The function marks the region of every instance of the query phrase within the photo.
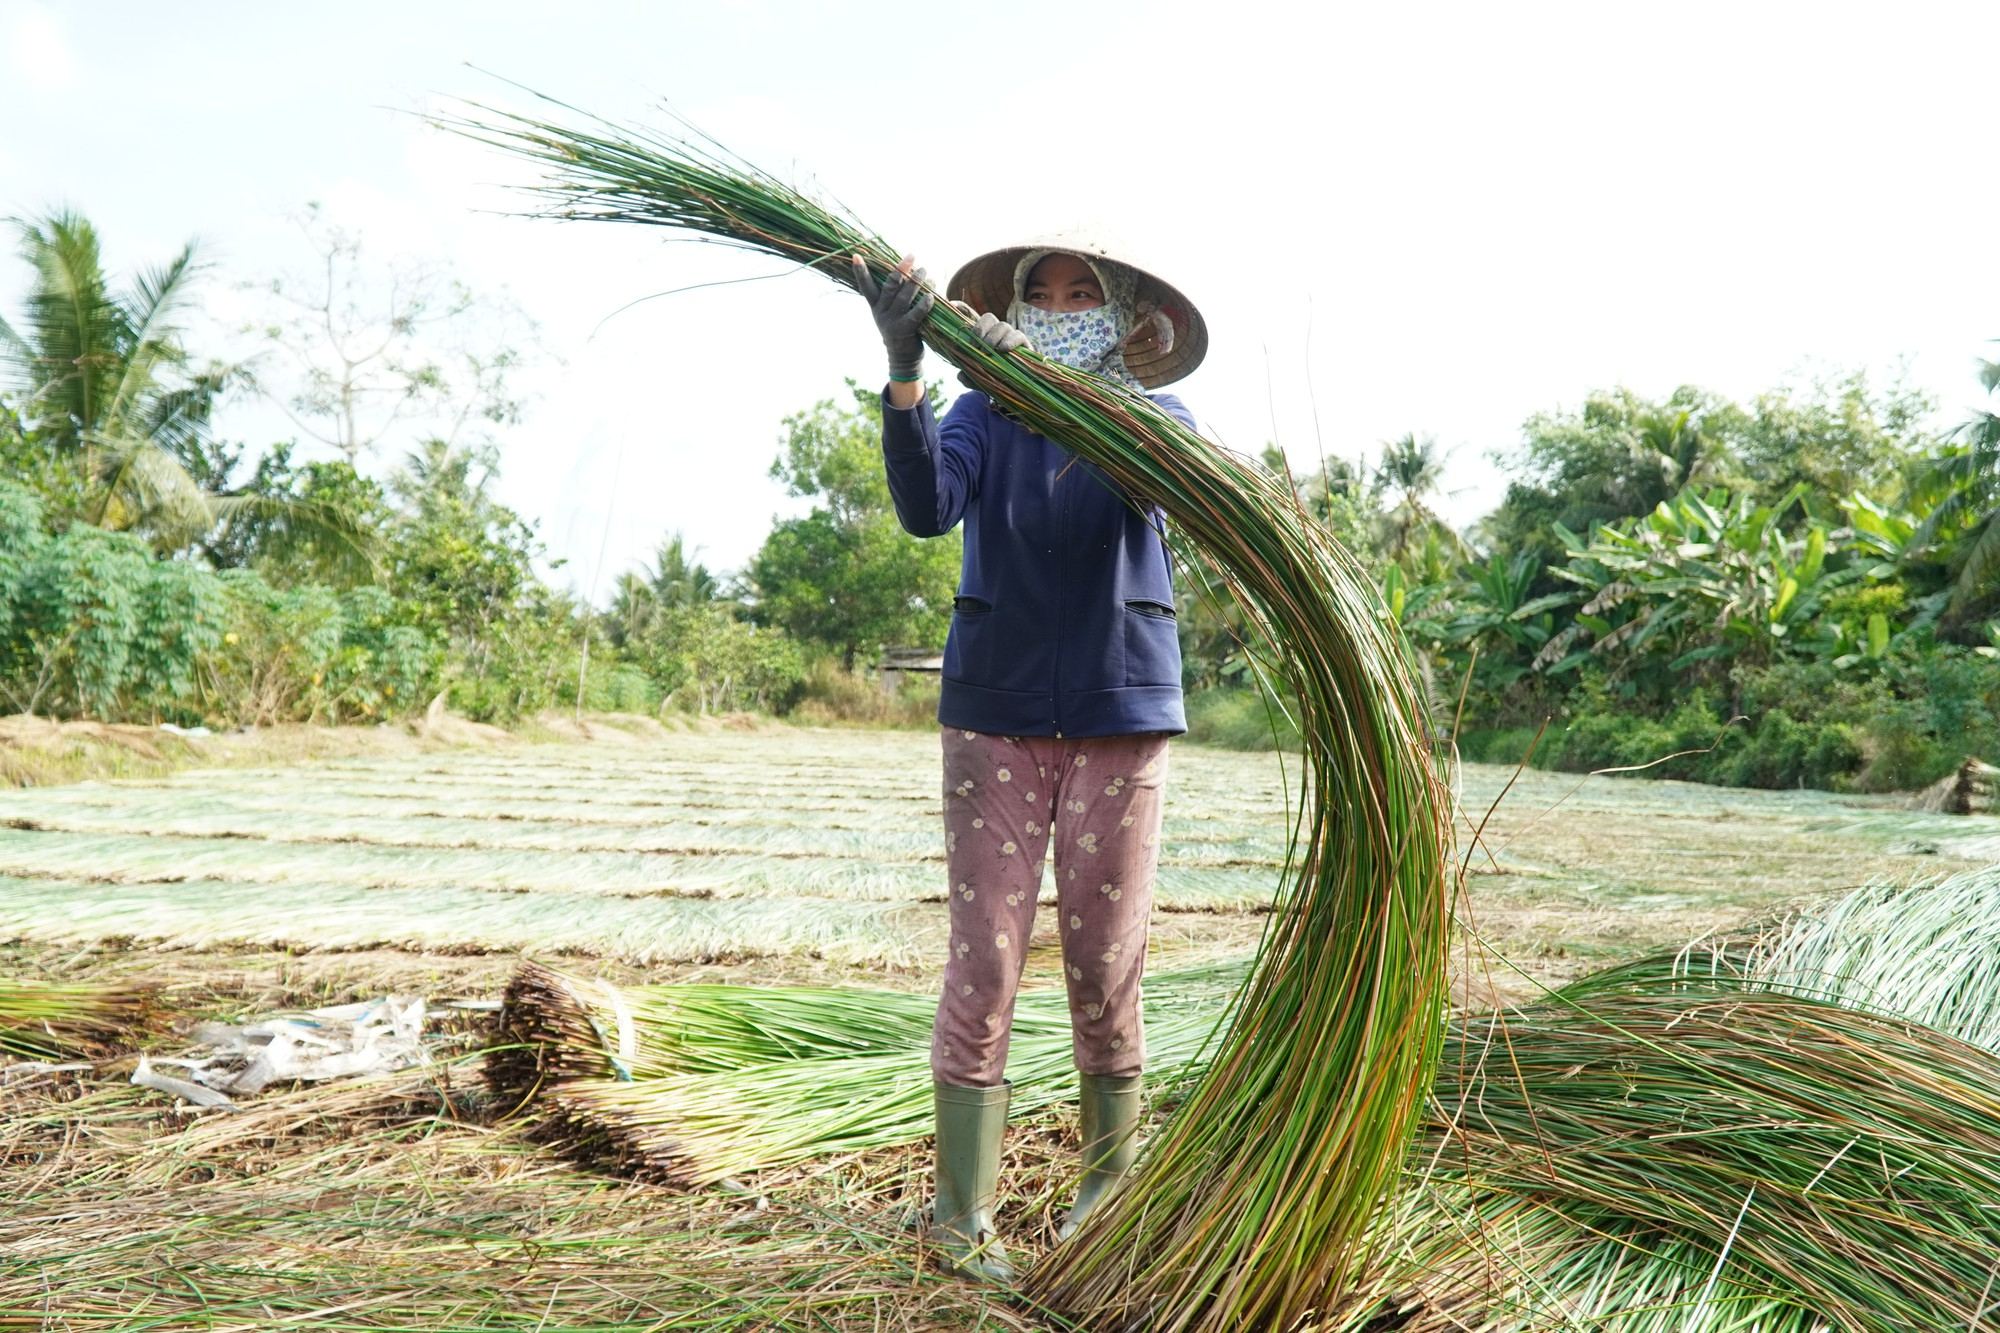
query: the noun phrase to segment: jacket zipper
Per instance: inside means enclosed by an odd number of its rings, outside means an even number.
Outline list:
[[[1063,722],[1061,709],[1063,641],[1066,635],[1067,537],[1069,511],[1068,492],[1064,491],[1060,496],[1058,549],[1059,561],[1057,597],[1057,632],[1055,645],[1052,708],[1056,739],[1063,738]],[[1054,484],[1060,489],[1067,468],[1058,471]]]

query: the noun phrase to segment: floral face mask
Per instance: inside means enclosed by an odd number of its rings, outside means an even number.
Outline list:
[[[1069,367],[1138,385],[1125,368],[1118,347],[1126,332],[1125,322],[1113,307],[1106,305],[1089,310],[1055,313],[1024,305],[1016,328],[1029,338],[1039,352]]]
[[[1037,351],[1066,366],[1111,379],[1143,392],[1143,384],[1126,368],[1120,345],[1134,326],[1134,285],[1127,271],[1113,265],[1099,265],[1086,259],[1105,293],[1105,304],[1090,310],[1061,313],[1048,312],[1027,304],[1019,295],[1033,266],[1050,252],[1036,251],[1023,256],[1016,267],[1015,297],[1008,314],[1008,322],[1030,339]]]

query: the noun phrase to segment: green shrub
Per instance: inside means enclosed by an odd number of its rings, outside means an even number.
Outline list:
[[[1463,762],[1508,765],[1517,765],[1529,754],[1530,746],[1536,746],[1536,767],[1548,767],[1543,750],[1551,743],[1548,734],[1544,732],[1541,744],[1536,744],[1537,728],[1516,726],[1481,728],[1467,728],[1461,731],[1457,739],[1459,756]]]
[[[1698,779],[1715,756],[1681,752],[1706,750],[1730,739],[1721,736],[1723,721],[1704,692],[1699,691],[1667,717],[1650,718],[1627,711],[1585,712],[1573,718],[1557,736],[1546,760],[1538,753],[1537,764],[1577,772],[1646,767],[1647,776]]]
[[[782,713],[795,705],[808,670],[798,643],[783,630],[747,624],[724,602],[662,608],[641,637],[627,645],[628,657],[652,677],[664,694],[662,706],[697,713],[751,710]]]
[[[1645,766],[1645,776],[1764,788],[1808,787],[1875,792],[1911,790],[1938,779],[1967,754],[2000,755],[2000,714],[1995,707],[2000,678],[1988,660],[1966,649],[1945,645],[1892,657],[1871,672],[1844,670],[1823,662],[1795,662],[1736,674],[1737,700],[1733,708],[1706,691],[1695,690],[1667,715],[1655,714],[1591,681],[1577,687],[1534,751],[1533,766],[1580,773]],[[1462,757],[1471,762],[1517,763],[1528,752],[1533,727],[1467,727],[1459,741]]]
[[[1699,780],[1735,786],[1771,788],[1811,787],[1836,790],[1852,785],[1852,776],[1862,764],[1863,754],[1853,727],[1843,722],[1826,720],[1795,721],[1788,711],[1775,710],[1755,720],[1755,725],[1737,724],[1713,754],[1694,767]]]
[[[196,698],[200,660],[221,642],[227,615],[226,593],[214,573],[185,563],[157,560],[138,537],[77,525],[58,535],[46,532],[39,498],[17,485],[0,481],[0,699],[21,712],[114,719],[129,716],[187,715]]]
[[[936,729],[941,679],[935,675],[907,673],[894,690],[883,689],[879,676],[845,670],[836,658],[822,657],[812,662],[801,683],[798,698],[787,715],[795,721],[816,725],[872,726],[924,730]]]
[[[652,715],[660,708],[662,694],[657,684],[643,669],[629,663],[620,662],[601,668],[594,664],[586,679],[584,707],[591,711]]]
[[[211,718],[256,726],[287,721],[331,723],[385,718],[423,707],[436,687],[440,655],[424,633],[398,621],[398,607],[383,589],[365,586],[338,593],[320,584],[277,589],[251,570],[229,570],[218,581],[228,590],[229,630],[207,661],[205,705]]]

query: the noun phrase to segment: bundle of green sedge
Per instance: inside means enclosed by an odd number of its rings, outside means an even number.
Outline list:
[[[0,1053],[28,1059],[52,1059],[70,1056],[103,1054],[127,1043],[151,1022],[154,1014],[154,987],[128,984],[58,984],[27,981],[0,981]]]
[[[690,984],[614,987],[529,962],[515,973],[502,1006],[503,1044],[487,1056],[486,1079],[505,1104],[530,1113],[535,1137],[577,1161],[684,1188],[831,1155],[916,1142],[932,1128],[932,1086],[928,1050],[936,997],[881,989]],[[1160,1086],[1172,1084],[1203,1060],[1245,969],[1233,962],[1151,974],[1146,993],[1149,1068]],[[1071,1028],[1066,992],[1058,988],[1025,992],[1016,1010],[1007,1070],[1017,1119],[1050,1111],[1075,1093]]]
[[[1131,494],[1150,498],[1224,577],[1284,696],[1296,700],[1304,751],[1300,809],[1286,879],[1233,1025],[1216,1050],[1209,1074],[1148,1148],[1139,1170],[1073,1241],[1028,1276],[1028,1293],[1087,1327],[1121,1330],[1140,1318],[1159,1331],[1289,1328],[1360,1272],[1375,1217],[1392,1196],[1436,1069],[1446,1010],[1449,901],[1448,794],[1433,770],[1418,679],[1398,628],[1362,570],[1277,478],[1199,437],[1146,398],[1028,351],[998,355],[973,335],[970,322],[939,299],[923,331],[926,343],[1013,418],[1097,467]],[[877,234],[719,148],[569,113],[566,125],[482,108],[443,125],[540,165],[545,217],[682,229],[811,266],[848,285],[853,255],[879,280],[901,256]]]
[[[1379,1266],[1320,1327],[1327,1333],[1532,1333],[1566,1327],[1617,1333],[1809,1333],[2000,1327],[2000,867],[1928,883],[1868,885],[1778,921],[1593,974],[1514,1014],[1469,1018],[1452,1029],[1412,1188],[1385,1227]]]

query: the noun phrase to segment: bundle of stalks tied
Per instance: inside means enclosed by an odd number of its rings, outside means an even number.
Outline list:
[[[530,962],[517,969],[504,995],[501,1025],[504,1040],[487,1060],[487,1082],[504,1100],[519,1106],[563,1082],[589,1078],[641,1080],[669,1074],[726,1072],[771,1062],[866,1054],[918,1045],[928,1037],[935,1001],[902,992],[861,988],[777,987],[690,983],[621,988]]]
[[[0,1054],[32,1059],[103,1055],[130,1043],[154,1021],[156,988],[145,984],[58,984],[27,981],[0,981]]]
[[[1280,479],[1202,439],[1146,398],[1028,351],[999,355],[975,336],[970,321],[939,299],[922,329],[926,343],[998,407],[1136,496],[1149,497],[1225,579],[1250,636],[1264,644],[1263,664],[1296,703],[1304,750],[1292,862],[1239,1010],[1205,1077],[1151,1145],[1136,1175],[1025,1283],[1033,1296],[1091,1328],[1124,1328],[1141,1317],[1158,1330],[1289,1328],[1359,1272],[1375,1216],[1393,1192],[1435,1072],[1446,1007],[1449,796],[1432,769],[1420,691],[1407,647],[1372,583]],[[567,124],[479,108],[444,125],[541,166],[547,217],[679,228],[814,267],[837,282],[852,283],[851,255],[879,281],[901,256],[872,231],[720,149],[568,113]]]
[[[530,1107],[542,1139],[575,1159],[666,1184],[693,1186],[835,1154],[913,1143],[931,1132],[930,1024],[937,1003],[932,996],[863,988],[672,985],[617,988],[525,964],[509,986],[502,1021],[510,1046],[488,1059],[488,1080],[503,1099]],[[1245,969],[1240,963],[1158,973],[1148,981],[1146,1013],[1150,1067],[1157,1081],[1173,1082],[1198,1067]],[[1060,989],[1024,992],[1017,1008],[1007,1071],[1017,1118],[1051,1110],[1075,1093],[1067,998]]]

